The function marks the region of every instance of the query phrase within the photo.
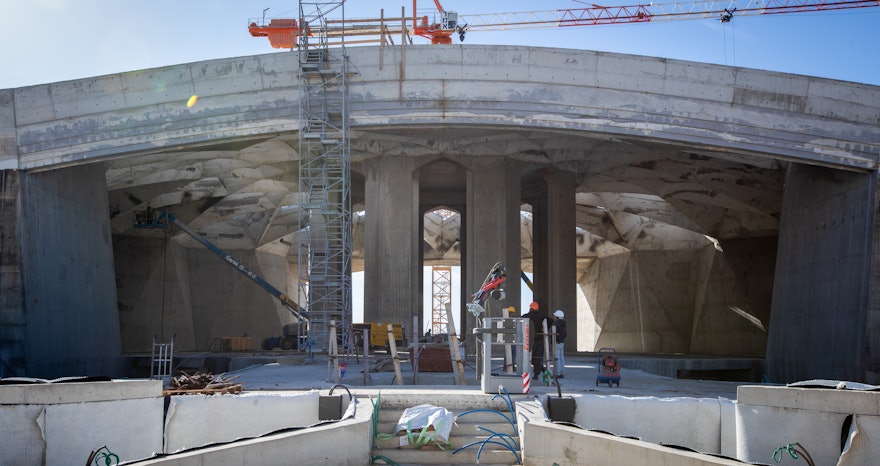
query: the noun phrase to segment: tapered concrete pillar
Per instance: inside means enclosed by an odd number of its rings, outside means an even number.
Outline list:
[[[786,176],[766,359],[770,381],[784,383],[817,378],[859,381],[865,381],[867,359],[877,356],[869,355],[868,335],[877,333],[869,322],[869,297],[872,291],[871,270],[877,175],[848,172],[813,166],[791,164]]]
[[[418,282],[419,276],[419,249],[421,245],[419,225],[419,192],[417,179],[414,175],[415,160],[408,157],[383,157],[365,161],[362,165],[365,176],[365,207],[368,213],[365,220],[364,273],[364,321],[369,322],[403,323],[409,329],[413,316],[419,316],[421,308]]]
[[[479,289],[494,264],[501,262],[506,268],[505,298],[500,300],[490,299],[486,302],[487,316],[502,317],[502,308],[513,306],[520,312],[521,281],[520,196],[520,167],[517,162],[497,157],[482,157],[474,161],[468,183],[467,207],[465,227],[466,231],[465,266],[467,277],[466,301],[470,301],[470,295]],[[472,316],[467,316],[469,323],[466,330],[470,331],[474,324]]]
[[[23,283],[25,303],[27,376],[49,378],[76,375],[122,376],[121,342],[116,287],[105,284],[115,282],[105,170],[99,163],[53,171],[21,175],[21,228],[28,233],[20,237],[23,268]]]
[[[575,350],[577,346],[577,325],[572,323],[577,322],[576,277],[575,206],[575,182],[573,173],[549,168],[537,172],[530,184],[529,198],[525,199],[531,203],[533,211],[533,260],[535,299],[550,314],[557,309],[562,309],[566,314],[568,336],[565,341],[567,350]]]

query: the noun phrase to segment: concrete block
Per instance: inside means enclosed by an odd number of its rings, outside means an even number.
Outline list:
[[[621,437],[538,421],[525,423],[522,436],[523,465],[538,465],[557,464],[561,466],[594,466],[614,464],[638,465],[675,465],[679,466],[742,465],[737,461],[663,446],[628,438]]]
[[[829,99],[842,102],[864,106],[876,109],[880,106],[880,90],[875,86],[871,86],[866,84],[850,83],[832,80],[816,78],[809,78],[809,84],[808,97],[812,98],[816,97]]]
[[[10,405],[0,404],[0,464],[8,465],[39,466],[47,464],[46,459],[45,414],[45,407],[40,405]]]
[[[123,88],[120,75],[111,75],[92,78],[50,84],[55,118],[63,119],[115,111],[125,108],[128,104],[123,93]]]
[[[803,112],[805,108],[806,97],[800,95],[796,95],[784,92],[775,92],[753,89],[745,89],[736,87],[734,91],[732,102],[736,105],[759,107],[766,109],[778,110],[786,112],[799,113]]]
[[[603,54],[599,56],[597,67],[597,78],[596,83],[599,87],[637,92],[662,93],[666,72],[666,59],[612,54]]]
[[[880,416],[880,393],[868,391],[801,388],[778,386],[770,386],[744,385],[737,388],[737,402],[742,405],[769,406],[846,414],[851,413]]]
[[[288,52],[283,52],[255,56],[258,60],[261,77],[261,89],[290,88],[297,85],[297,79],[298,67],[297,54]]]
[[[174,66],[126,73],[121,75],[125,98],[129,108],[179,101],[186,102],[189,97],[194,94],[193,80],[190,65],[178,65]]]
[[[804,107],[804,112],[824,118],[849,122],[858,122],[873,125],[880,125],[880,112],[875,111],[880,104],[871,103],[870,93],[866,102],[848,102],[824,96],[809,96]],[[861,128],[853,127],[849,131],[858,131],[853,142],[872,143],[877,148],[876,141],[872,140],[873,136]],[[845,139],[839,130],[831,132],[838,138]],[[829,130],[833,128],[823,128]]]
[[[0,464],[27,464],[80,465],[91,452],[105,445],[124,462],[151,457],[162,449],[162,433],[163,401],[160,381],[128,380],[108,382],[0,385],[0,444],[5,444],[0,450]]]
[[[619,435],[634,436],[651,443],[664,443],[684,446],[701,452],[718,454],[721,450],[721,404],[733,401],[718,399],[672,398],[665,399],[650,397],[631,398],[622,396],[574,395],[578,405],[574,423],[588,429],[597,429]]]
[[[806,448],[816,464],[837,464],[841,454],[841,434],[845,419],[850,415],[854,416],[859,440],[875,438],[880,434],[880,393],[867,391],[785,387],[773,386],[739,386],[737,393],[738,400],[736,408],[738,445],[737,458],[746,461],[765,461],[768,453],[789,443],[798,442]],[[875,442],[866,442],[851,452],[854,456],[875,458],[880,452],[880,446]],[[843,464],[865,464],[856,462]]]
[[[14,131],[16,123],[15,119],[14,96],[14,89],[0,89],[0,135],[14,135]],[[0,152],[1,157],[4,152]]]
[[[41,85],[37,86],[25,87],[14,89],[15,115],[15,122],[17,126],[22,127],[38,122],[50,121],[55,118],[54,110],[49,85]]]
[[[189,65],[191,70],[193,93],[200,96],[212,96],[248,92],[262,89],[262,83],[260,71],[260,61],[254,57],[237,57],[239,58],[207,61]]]
[[[84,403],[108,400],[122,400],[161,397],[162,391],[161,381],[155,380],[118,380],[109,382],[59,383],[9,385],[0,385],[0,405],[39,405],[69,403]]]
[[[106,445],[108,450],[117,455],[121,462],[137,460],[151,457],[162,450],[162,433],[163,399],[159,397],[151,398],[124,400],[108,400],[100,402],[55,404],[46,406],[45,412],[46,464],[80,466],[91,452]]]
[[[705,64],[668,60],[666,70],[666,76],[664,84],[664,94],[697,99],[717,101],[726,104],[732,102],[734,73],[730,68],[714,67]],[[715,112],[716,116],[722,112]]]
[[[270,432],[288,428],[309,426],[319,422],[319,394],[315,391],[311,392],[291,394],[275,393],[247,393],[240,395],[192,395],[172,397],[165,420],[165,453],[171,453],[215,443],[224,443],[240,438],[257,437]]]
[[[809,82],[807,78],[802,76],[771,72],[753,69],[737,68],[735,71],[735,81],[732,86],[740,89],[757,91],[774,94],[786,94],[795,96],[806,97],[809,86]]]
[[[372,409],[369,401],[357,400],[353,418],[308,429],[285,432],[208,447],[189,452],[165,456],[144,461],[138,464],[151,465],[199,466],[211,464],[263,465],[267,464],[352,465],[362,465],[369,458],[373,435],[371,424]]]

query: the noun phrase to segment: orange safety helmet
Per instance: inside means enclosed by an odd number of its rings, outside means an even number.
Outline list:
[[[534,301],[529,305],[530,310],[538,310],[539,308],[538,302]]]

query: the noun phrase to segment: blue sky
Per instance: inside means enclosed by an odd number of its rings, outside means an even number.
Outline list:
[[[265,7],[269,17],[295,17],[298,2],[269,0],[259,2],[240,0],[187,1],[149,0],[0,0],[0,70],[0,88],[19,87],[210,59],[276,52],[265,39],[251,38],[247,31],[248,18],[260,17]],[[640,24],[471,33],[465,43],[514,44],[597,50],[671,58],[803,74],[880,85],[880,54],[876,48],[880,38],[880,7],[837,11],[766,16],[739,16],[729,23],[708,19]],[[520,1],[485,1],[443,0],[443,6],[464,16],[468,14],[577,8],[586,5],[570,0]],[[348,0],[345,10],[348,18],[378,17],[381,7],[387,16],[399,13],[401,5],[411,10],[412,0]],[[432,1],[422,0],[418,4],[423,13],[434,7]],[[638,2],[613,0],[604,5],[630,5]]]

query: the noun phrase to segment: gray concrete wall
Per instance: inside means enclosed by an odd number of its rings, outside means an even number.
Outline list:
[[[877,185],[877,175],[842,172],[817,167],[791,164],[786,178],[776,266],[772,310],[767,349],[767,369],[772,382],[788,382],[817,378],[863,381],[865,376],[868,299],[870,290],[877,284],[868,281],[871,262],[872,233],[874,224],[874,197]]]
[[[121,345],[115,286],[115,278],[104,167],[98,163],[55,171],[21,174],[21,231],[27,232],[20,237],[23,272],[24,301],[26,322],[26,363],[28,376],[52,378],[62,376],[97,375],[122,376]]]
[[[206,351],[216,337],[251,336],[256,350],[264,338],[282,335],[282,326],[295,320],[274,296],[203,247],[185,248],[175,241],[156,238],[116,236],[114,242],[118,283],[118,294],[123,353],[150,351],[153,336],[158,335],[161,341],[169,341],[174,334],[176,351]],[[253,251],[226,251],[283,293],[288,289],[287,258]]]
[[[880,286],[871,286],[869,296],[866,324],[866,333],[867,337],[866,348],[866,370],[865,381],[871,384],[880,385]],[[880,215],[876,214],[880,208],[880,183],[876,184],[874,194],[874,215],[872,231],[871,263],[870,272],[868,279],[870,284],[874,285],[880,283]]]
[[[770,300],[760,292],[761,286],[743,283],[741,276],[748,273],[732,269],[726,252],[719,251],[710,245],[698,250],[662,251],[637,251],[598,258],[580,279],[580,287],[590,305],[590,313],[584,312],[577,318],[583,341],[577,346],[580,351],[595,351],[603,347],[615,347],[618,351],[649,353],[682,353],[728,355],[764,355]],[[747,243],[730,252],[735,261],[752,261],[757,266],[766,266],[768,258],[759,251],[751,252]],[[765,272],[758,272],[755,279],[765,278]],[[759,256],[751,259],[741,257],[750,254]]]

